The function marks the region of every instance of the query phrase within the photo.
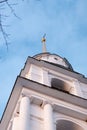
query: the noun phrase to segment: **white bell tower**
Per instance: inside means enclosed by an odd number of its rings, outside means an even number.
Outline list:
[[[66,59],[61,57],[58,55],[45,52],[45,53],[38,54],[33,57],[28,57],[28,58],[23,69],[22,70],[15,83],[11,94],[4,113],[0,124],[0,130],[87,130],[87,79],[83,75],[76,72],[75,72],[70,64]]]

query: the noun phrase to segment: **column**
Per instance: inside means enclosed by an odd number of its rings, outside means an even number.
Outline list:
[[[77,79],[73,81],[74,87],[74,93],[72,93],[78,96],[83,97],[81,90],[79,81]]]
[[[53,109],[51,105],[52,104],[45,104],[44,107],[44,130],[54,130],[53,117]]]
[[[19,129],[19,119],[18,121],[19,118],[18,117],[14,117],[12,125],[12,130],[16,130]]]
[[[48,77],[48,71],[44,69],[42,70],[43,72],[42,79],[42,83],[49,86],[50,85]]]
[[[21,99],[20,108],[20,118],[19,116],[20,120],[20,128],[19,126],[20,129],[18,130],[30,130],[30,124],[29,126],[30,118],[30,101],[29,97],[24,97]]]

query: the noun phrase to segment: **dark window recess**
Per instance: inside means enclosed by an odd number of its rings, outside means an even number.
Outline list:
[[[53,59],[58,60],[56,57]]]
[[[52,78],[51,83],[51,87],[59,90],[64,91],[68,93],[69,93],[69,91],[71,87],[69,84],[61,80],[56,78]]]
[[[64,120],[60,120],[57,122],[56,129],[57,130],[84,130],[82,127],[75,123],[70,121]]]

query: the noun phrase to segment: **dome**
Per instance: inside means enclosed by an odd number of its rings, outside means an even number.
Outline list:
[[[47,53],[42,53],[38,54],[32,57],[38,60],[42,60],[53,64],[58,65],[67,69],[73,70],[72,66],[71,65],[66,58],[62,58],[61,56],[55,54]]]

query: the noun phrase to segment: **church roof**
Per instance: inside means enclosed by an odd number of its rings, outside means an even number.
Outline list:
[[[36,59],[45,61],[53,64],[61,66],[68,69],[73,70],[73,68],[69,62],[66,58],[62,58],[61,56],[54,54],[52,54],[48,52],[46,53],[41,53],[34,56],[32,56]]]

